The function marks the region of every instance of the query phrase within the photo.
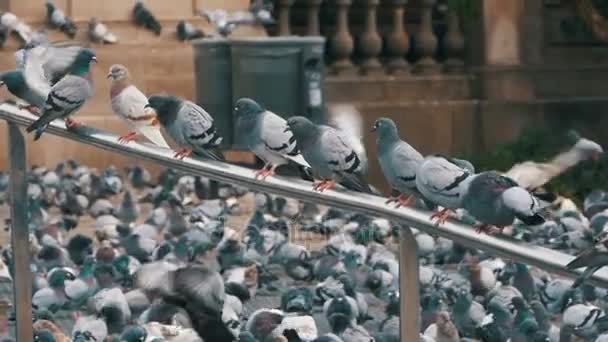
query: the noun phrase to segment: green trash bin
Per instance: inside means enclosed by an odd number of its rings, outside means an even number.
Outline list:
[[[252,98],[268,109],[285,117],[299,115],[308,117],[315,122],[319,123],[323,122],[323,62],[325,39],[321,37],[294,37],[262,37],[239,39],[231,39],[232,77],[232,95],[233,103],[238,99],[244,97]],[[238,132],[234,132],[233,148],[245,148],[240,141]]]
[[[233,142],[234,123],[232,117],[231,57],[230,44],[229,40],[222,38],[206,38],[193,41],[195,73],[196,95],[196,102],[201,106],[214,118],[214,122],[220,134],[223,138],[222,147],[231,147]]]

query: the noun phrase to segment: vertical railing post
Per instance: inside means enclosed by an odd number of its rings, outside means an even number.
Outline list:
[[[293,4],[293,0],[278,0],[278,36],[291,36],[290,21],[290,8]]]
[[[390,74],[395,74],[406,73],[408,70],[408,64],[405,57],[409,49],[409,37],[404,24],[404,8],[408,0],[392,0],[391,3],[392,18],[391,31],[386,38],[387,49],[389,56],[387,67]]]
[[[308,36],[320,36],[320,32],[319,11],[320,7],[323,0],[307,0],[308,7],[307,33]]]
[[[433,31],[432,16],[433,7],[435,4],[436,0],[421,0],[421,17],[420,26],[416,35],[415,38],[416,51],[420,59],[417,63],[415,68],[419,73],[434,74],[440,72],[440,67],[434,59],[438,44],[438,40]]]
[[[13,256],[14,270],[13,282],[14,296],[14,306],[16,310],[16,340],[20,342],[29,342],[33,340],[31,293],[31,277],[29,255],[29,234],[27,220],[27,207],[26,154],[24,138],[17,125],[13,123],[8,123],[8,142],[10,158],[10,192],[11,214],[11,247]]]
[[[457,10],[449,9],[447,15],[447,32],[445,36],[444,42],[447,59],[444,64],[445,71],[449,73],[456,73],[463,72],[464,68],[463,54],[464,54],[465,43],[464,36],[461,29],[460,18]]]
[[[363,58],[361,65],[360,71],[363,75],[376,74],[382,73],[383,71],[378,57],[382,49],[382,39],[378,32],[377,23],[377,8],[381,0],[365,0],[364,5],[366,13],[365,18],[364,31],[359,38],[359,48]]]
[[[336,25],[336,30],[330,41],[330,52],[333,63],[331,68],[334,74],[350,73],[355,69],[350,59],[354,48],[354,41],[349,28],[349,22],[348,18],[349,14],[349,9],[353,0],[335,0],[337,16]]]
[[[399,251],[400,249],[399,270],[400,314],[400,341],[418,341],[420,332],[420,305],[419,282],[419,271],[417,245],[416,240],[411,230],[408,226],[404,226],[399,232]]]

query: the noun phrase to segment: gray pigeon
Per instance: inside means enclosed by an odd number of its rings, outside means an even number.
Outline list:
[[[176,158],[183,158],[193,154],[197,156],[208,158],[215,160],[225,160],[219,148],[222,139],[218,134],[212,118],[204,109],[192,102],[175,96],[167,95],[156,95],[150,97],[145,108],[152,108],[156,113],[158,121],[172,138],[181,148],[175,155]]]
[[[46,0],[47,20],[50,26],[58,29],[67,35],[71,40],[75,37],[77,32],[77,28],[72,19],[65,15],[63,11],[57,8],[54,4],[52,0]]]
[[[78,125],[68,117],[78,111],[93,94],[94,90],[90,70],[91,62],[97,61],[94,51],[87,49],[83,49],[78,54],[68,74],[52,87],[47,99],[40,118],[33,123],[27,128],[27,132],[36,131],[35,140],[39,139],[42,134],[50,122],[58,118],[66,118],[66,124],[69,128]]]
[[[413,203],[416,197],[422,197],[416,186],[416,171],[419,165],[424,159],[422,155],[413,147],[399,138],[397,126],[391,119],[385,118],[380,118],[375,123],[372,131],[377,132],[377,152],[379,163],[384,175],[392,188],[400,192],[399,196],[390,198],[386,203],[398,202],[397,207],[407,206]],[[433,207],[432,203],[428,203],[428,207]],[[406,198],[405,194],[410,194]]]
[[[252,99],[246,98],[237,100],[234,110],[237,120],[237,130],[242,133],[242,138],[248,148],[266,163],[263,168],[255,172],[256,176],[264,178],[275,174],[275,169],[279,166],[286,164],[291,161],[308,168],[310,167],[299,152],[297,148],[297,142],[292,132],[288,130],[287,121],[281,117],[270,111],[265,109]]]
[[[334,187],[337,182],[349,189],[357,191],[372,193],[365,177],[368,165],[361,160],[366,160],[365,156],[358,155],[350,137],[346,136],[343,132],[328,126],[315,124],[306,118],[297,116],[288,119],[287,124],[297,141],[298,146],[304,158],[311,166],[313,170],[323,181],[314,184],[313,188],[320,192]]]
[[[438,218],[437,224],[444,223],[448,218],[451,211],[461,207],[462,198],[461,193],[462,191],[461,186],[470,176],[474,174],[474,167],[468,161],[450,158],[438,155],[433,155],[425,158],[416,171],[416,186],[419,192],[427,199],[445,208],[433,214],[430,219]]]
[[[539,200],[526,190],[518,186],[516,182],[495,172],[485,172],[472,176],[464,183],[461,195],[462,199],[462,206],[471,215],[482,223],[475,227],[480,232],[492,232],[496,226],[501,231],[507,226],[513,224],[514,219],[517,218],[528,225],[538,225],[544,223],[544,218],[537,213],[541,208],[541,204]]]

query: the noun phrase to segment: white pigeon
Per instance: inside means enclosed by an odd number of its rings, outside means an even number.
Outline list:
[[[575,132],[570,132],[569,135],[572,140],[576,141],[572,147],[568,150],[559,154],[547,163],[541,163],[528,161],[516,164],[509,170],[504,175],[510,178],[517,182],[520,186],[529,190],[534,190],[548,183],[552,178],[556,177],[570,168],[585,160],[598,160],[604,152],[603,148],[598,144],[590,140],[581,137]]]
[[[170,148],[160,131],[159,125],[151,125],[156,118],[156,114],[148,113],[144,108],[148,103],[147,97],[135,86],[131,82],[128,70],[125,66],[116,64],[111,66],[107,77],[113,81],[110,90],[110,96],[113,111],[129,126],[131,132],[119,138],[119,141],[126,143],[135,140],[138,134],[143,135],[152,142],[161,147]]]
[[[0,25],[6,28],[9,33],[15,32],[19,37],[22,41],[26,43],[30,41],[31,36],[32,32],[31,27],[26,24],[19,18],[14,14],[9,12],[5,12],[0,15]]]
[[[89,23],[89,35],[92,41],[98,42],[106,44],[114,44],[118,42],[118,39],[116,35],[112,33],[104,23],[100,22],[97,18],[93,17]]]

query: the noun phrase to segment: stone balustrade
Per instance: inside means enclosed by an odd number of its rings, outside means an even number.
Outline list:
[[[278,35],[323,35],[328,39],[327,54],[328,72],[337,75],[421,74],[458,73],[464,72],[464,60],[465,38],[462,30],[461,19],[458,13],[447,8],[444,1],[436,0],[276,0],[277,28],[274,33]]]

